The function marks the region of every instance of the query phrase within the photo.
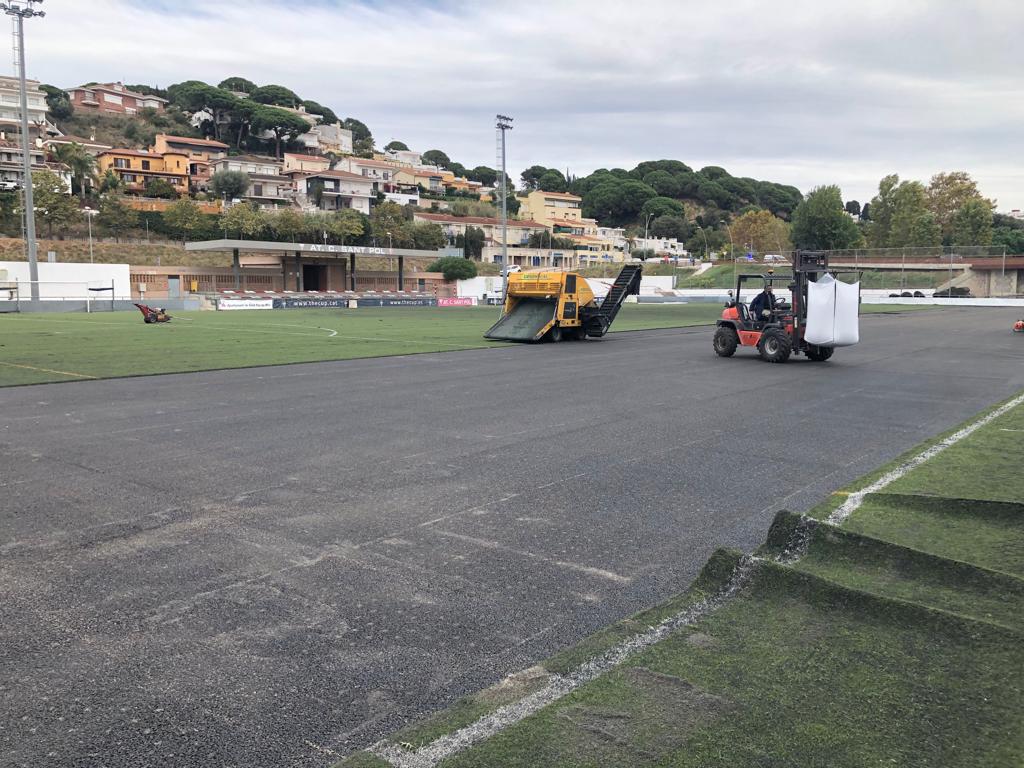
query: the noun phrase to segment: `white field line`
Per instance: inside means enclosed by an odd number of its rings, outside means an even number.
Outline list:
[[[904,462],[866,487],[850,494],[844,503],[828,517],[827,522],[833,525],[840,525],[854,512],[860,507],[868,494],[877,492],[904,476],[909,472],[968,436],[978,429],[1011,410],[1024,402],[1024,394],[1021,394],[986,415]]]
[[[610,649],[600,656],[590,660],[566,675],[552,674],[544,687],[520,700],[504,706],[463,728],[440,737],[426,746],[412,751],[383,740],[375,744],[367,750],[397,768],[433,768],[441,761],[475,744],[492,737],[603,674],[619,666],[634,654],[660,641],[680,628],[693,624],[716,609],[748,583],[759,559],[745,555],[721,591],[672,616]]]

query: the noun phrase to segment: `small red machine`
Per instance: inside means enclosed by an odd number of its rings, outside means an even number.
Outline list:
[[[145,324],[158,323],[164,323],[169,322],[172,318],[163,308],[155,307],[150,307],[146,305],[135,303],[134,305],[142,312]]]
[[[1024,319],[1016,321],[1013,327],[1013,332],[1020,333],[1024,333]]]

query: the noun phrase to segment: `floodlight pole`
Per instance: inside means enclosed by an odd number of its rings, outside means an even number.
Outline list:
[[[11,0],[7,2],[0,2],[0,9],[16,19],[20,90],[23,175],[23,205],[25,221],[26,252],[30,273],[30,294],[32,302],[39,301],[39,286],[32,178],[27,96],[26,71],[24,48],[23,22],[25,18],[46,16],[44,12],[34,10],[33,5],[43,0]]]
[[[508,279],[507,219],[507,201],[508,187],[506,165],[506,143],[505,136],[507,131],[512,129],[513,118],[498,114],[496,118],[496,128],[499,133],[501,156],[501,198],[502,250],[502,288],[501,305],[503,310],[506,298]]]

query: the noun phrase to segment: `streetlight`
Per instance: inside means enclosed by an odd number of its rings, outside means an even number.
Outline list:
[[[30,148],[23,24],[24,19],[45,16],[44,12],[35,10],[34,6],[43,0],[10,0],[6,2],[0,2],[0,9],[16,19],[21,115],[21,137],[23,168],[23,205],[25,217],[26,251],[30,272],[30,291],[31,299],[34,303],[39,300],[38,268],[31,169]]]
[[[654,213],[648,213],[645,223],[644,250],[646,251],[649,245],[648,240],[648,231],[649,223],[651,219],[654,215]]]
[[[87,207],[82,210],[87,219],[88,227],[88,237],[89,247],[90,263],[94,263],[93,252],[93,241],[91,223],[93,217],[99,212],[89,207]]]
[[[737,274],[736,262],[734,254],[734,245],[731,233],[731,229],[725,220],[720,220],[719,224],[725,225],[729,238],[730,244],[730,248],[729,252],[731,261],[733,259],[734,269],[734,277],[733,281],[735,285]]]
[[[704,229],[698,224],[697,228],[701,233],[705,243],[705,260],[708,260],[709,256],[709,252],[708,243]]]

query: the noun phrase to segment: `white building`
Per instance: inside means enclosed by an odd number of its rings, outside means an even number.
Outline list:
[[[252,155],[240,155],[218,159],[211,163],[213,173],[224,171],[238,171],[246,174],[249,179],[249,187],[242,197],[262,208],[273,208],[288,205],[294,196],[294,188],[292,179],[282,174],[282,163],[272,158]]]
[[[632,251],[647,250],[652,251],[656,257],[664,257],[664,256],[677,258],[688,257],[689,253],[685,248],[685,244],[680,242],[675,238],[660,238],[650,237],[646,238],[638,237],[633,240]]]
[[[333,211],[350,208],[366,214],[370,213],[371,200],[375,198],[372,182],[356,174],[339,170],[327,170],[310,173],[294,174],[297,199],[303,208]]]
[[[21,111],[20,106],[20,87],[18,77],[0,76],[0,130],[20,130]],[[46,120],[47,109],[45,94],[39,87],[39,81],[27,80],[27,98],[30,133],[34,131],[40,135],[48,133],[58,133]]]
[[[403,165],[418,166],[422,165],[422,153],[410,150],[386,150],[384,154],[390,159]]]

